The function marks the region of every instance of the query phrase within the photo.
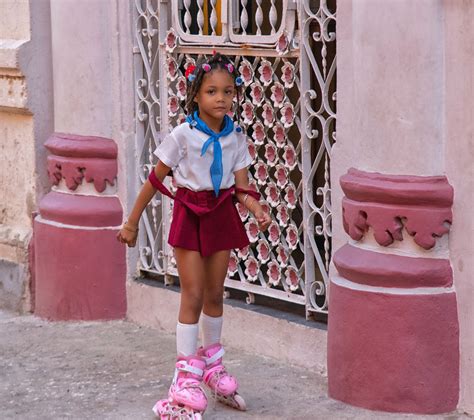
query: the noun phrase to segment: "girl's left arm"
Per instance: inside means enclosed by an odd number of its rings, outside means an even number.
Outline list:
[[[237,193],[236,196],[240,203],[241,203],[253,214],[257,221],[260,230],[265,231],[271,223],[271,218],[269,214],[264,211],[258,200],[245,193]],[[238,188],[249,189],[248,174],[247,168],[243,168],[234,172],[235,180],[235,186]]]

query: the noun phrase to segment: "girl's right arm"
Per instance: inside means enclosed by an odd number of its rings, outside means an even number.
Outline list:
[[[137,197],[133,208],[128,218],[117,235],[118,242],[124,243],[131,247],[135,246],[138,234],[138,230],[139,220],[145,208],[156,193],[156,189],[151,184],[149,180],[146,180],[141,189]],[[154,169],[156,177],[162,182],[169,172],[171,168],[167,166],[159,160]]]

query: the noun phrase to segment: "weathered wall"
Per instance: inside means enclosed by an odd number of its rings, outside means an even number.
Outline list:
[[[430,0],[411,2],[407,0],[387,1],[382,8],[375,0],[343,1],[338,4],[337,66],[338,100],[337,142],[334,146],[331,165],[334,211],[334,249],[339,248],[347,239],[342,230],[340,202],[342,195],[338,180],[352,165],[361,170],[381,172],[391,174],[438,175],[443,171],[443,88],[443,52],[439,45],[440,39],[434,36],[442,25],[442,11]],[[416,28],[416,33],[409,32],[408,28]]]
[[[50,18],[49,1],[5,0],[0,3],[0,15],[2,19],[0,30],[0,148],[2,159],[0,174],[0,267],[0,306],[15,310],[25,311],[30,309],[29,287],[30,277],[28,262],[28,250],[32,230],[31,226],[32,212],[36,209],[38,201],[45,191],[47,184],[44,161],[45,155],[42,145],[52,130],[52,115],[53,111],[51,73],[50,34]]]
[[[453,224],[450,235],[449,246],[455,285],[457,292],[460,329],[460,353],[461,357],[460,372],[461,390],[459,408],[474,414],[474,247],[473,243],[474,231],[473,213],[474,199],[474,34],[474,3],[470,1],[453,2],[446,0],[443,2],[445,13],[445,37],[443,45],[445,54],[445,136],[446,140],[445,157],[445,169],[449,182],[453,185],[455,194],[453,210]]]
[[[118,146],[118,175],[117,186],[108,190],[107,194],[118,195],[123,206],[125,215],[135,199],[137,181],[135,166],[134,107],[132,37],[132,2],[105,0],[90,0],[86,2],[78,2],[74,0],[51,0],[52,41],[53,51],[55,116],[54,131],[77,135],[106,137],[114,140]],[[128,267],[130,274],[135,274],[137,253],[135,249],[128,253]]]

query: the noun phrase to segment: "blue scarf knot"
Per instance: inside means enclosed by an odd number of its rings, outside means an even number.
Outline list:
[[[192,126],[210,136],[203,145],[201,151],[201,157],[205,154],[210,144],[213,143],[213,153],[214,157],[210,169],[210,173],[213,186],[216,197],[218,196],[223,176],[222,149],[219,139],[233,132],[234,126],[232,119],[226,115],[224,117],[224,127],[218,134],[209,128],[203,120],[199,118],[197,110],[192,116],[187,116],[186,121]]]

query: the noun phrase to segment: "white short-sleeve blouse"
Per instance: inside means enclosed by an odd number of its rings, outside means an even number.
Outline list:
[[[201,148],[209,136],[195,128],[191,129],[189,123],[185,122],[174,128],[170,134],[165,137],[154,153],[164,164],[172,168],[175,181],[178,186],[187,188],[194,191],[213,190],[210,169],[213,159],[213,144],[209,146],[205,154],[201,157]],[[234,129],[232,133],[219,139],[222,151],[223,175],[221,189],[229,188],[235,184],[234,172],[249,166],[252,161],[247,145],[246,136],[242,133],[237,133]]]

